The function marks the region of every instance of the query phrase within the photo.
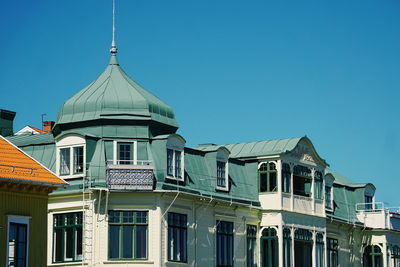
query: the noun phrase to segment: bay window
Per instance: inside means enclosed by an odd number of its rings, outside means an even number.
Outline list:
[[[84,172],[84,146],[73,146],[71,147],[65,147],[59,148],[59,175],[64,176],[78,175],[82,175]]]
[[[311,197],[311,187],[312,181],[311,170],[307,167],[299,165],[294,166],[293,181],[293,191],[295,195],[305,196],[307,197]]]

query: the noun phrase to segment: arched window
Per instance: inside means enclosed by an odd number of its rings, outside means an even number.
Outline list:
[[[291,265],[291,257],[292,245],[291,230],[288,228],[284,228],[283,231],[283,266],[286,267],[290,267]]]
[[[276,230],[273,228],[267,228],[262,231],[261,244],[261,266],[264,267],[278,267],[278,258],[279,260],[278,253],[278,239]]]
[[[289,164],[285,163],[283,163],[282,166],[282,191],[288,193],[292,192],[291,191],[291,172]]]
[[[278,188],[277,187],[277,172],[275,163],[271,162],[267,163],[262,163],[259,169],[259,176],[260,192],[277,192]]]
[[[375,245],[370,245],[366,247],[365,247],[364,251],[363,260],[363,266],[366,267],[382,267],[383,265],[383,261],[382,252],[379,246]]]

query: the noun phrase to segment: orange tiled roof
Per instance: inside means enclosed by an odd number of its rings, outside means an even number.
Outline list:
[[[52,172],[39,163],[35,160],[23,152],[18,148],[9,142],[0,135],[0,180],[4,179],[8,179],[12,181],[15,179],[15,182],[38,183],[44,183],[48,185],[52,185],[57,186],[66,185],[67,183],[63,180],[58,177]]]
[[[41,134],[46,133],[47,133],[47,132],[38,128],[31,126],[28,125],[29,127]]]

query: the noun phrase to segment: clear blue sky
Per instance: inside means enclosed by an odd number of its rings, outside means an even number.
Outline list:
[[[400,0],[377,0],[296,1],[170,0],[147,1],[117,0],[117,40],[119,62],[128,74],[147,89],[172,106],[181,127],[179,131],[191,145],[210,142],[219,144],[303,136],[307,135],[313,142],[320,155],[338,172],[358,182],[373,182],[377,188],[377,200],[400,206],[399,190],[400,186],[400,120]],[[26,125],[40,126],[42,112],[47,120],[55,120],[57,111],[64,101],[95,79],[108,64],[111,38],[111,0],[37,0],[1,1],[0,40],[2,47],[0,70],[0,107],[16,111],[15,129],[19,129]]]

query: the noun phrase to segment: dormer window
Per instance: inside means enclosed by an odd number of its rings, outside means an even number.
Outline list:
[[[181,166],[182,166],[182,157],[183,151],[175,150],[171,149],[167,149],[167,176],[170,177],[174,178],[178,180],[183,180],[183,170]]]
[[[60,164],[59,168],[59,172],[61,176],[68,175],[73,175],[82,174],[83,172],[84,166],[84,158],[83,154],[84,148],[83,146],[75,146],[77,147],[72,147],[60,148],[59,150]]]
[[[56,142],[57,151],[56,158],[56,170],[57,174],[66,178],[75,178],[82,177],[85,172],[85,140],[83,137],[76,135],[67,135]]]
[[[366,211],[373,211],[374,209],[374,198],[375,188],[372,184],[368,184],[365,188],[364,199],[364,207]]]
[[[167,171],[167,179],[174,179],[180,181],[184,181],[184,146],[185,142],[183,138],[177,135],[173,135],[168,138],[166,151],[167,157],[166,163],[167,163],[166,169]]]
[[[226,174],[226,164],[225,162],[217,161],[217,186],[225,188],[227,184]]]
[[[229,191],[228,166],[229,151],[225,148],[221,147],[217,149],[216,158],[216,174],[215,172],[216,178],[216,189],[219,190],[225,191]]]

